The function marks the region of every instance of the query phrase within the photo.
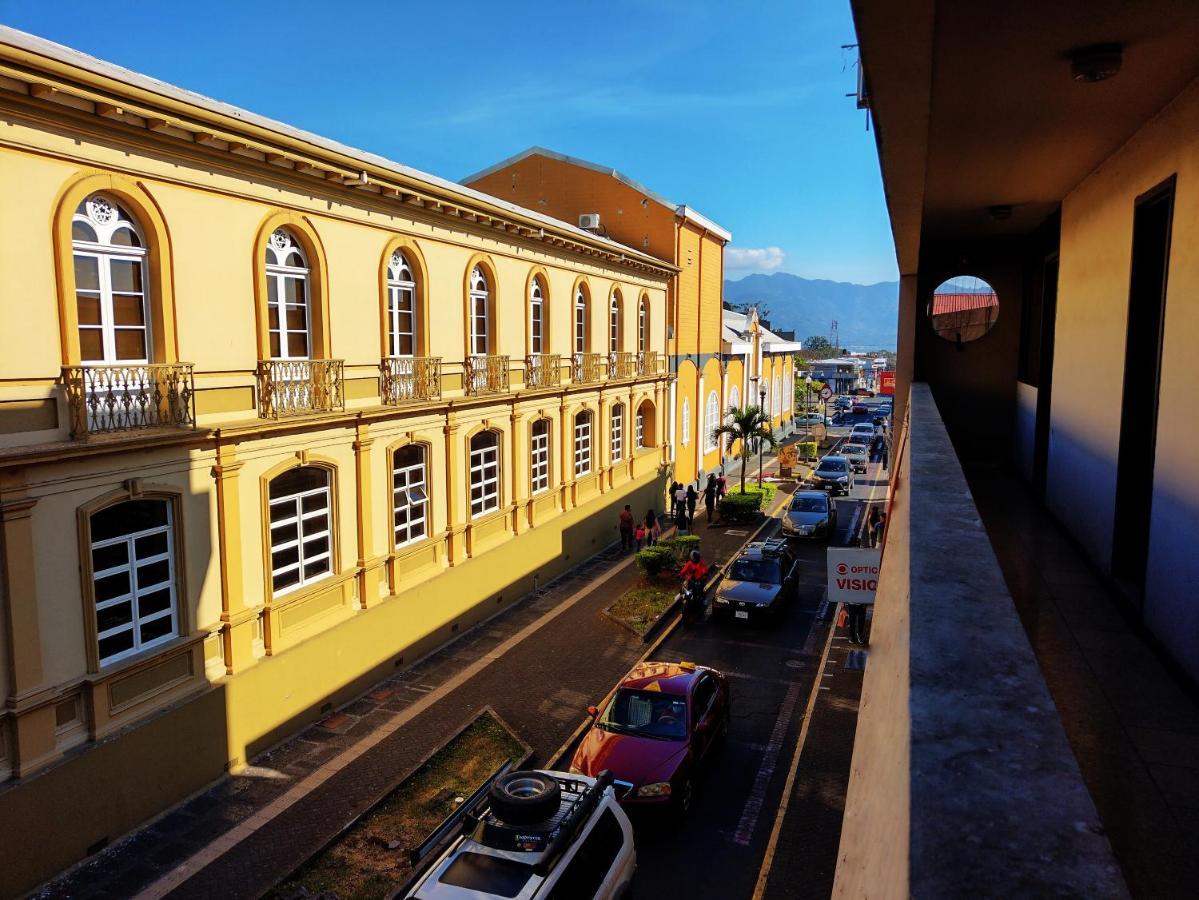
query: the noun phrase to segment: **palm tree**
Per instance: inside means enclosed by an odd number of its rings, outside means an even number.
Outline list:
[[[756,442],[763,442],[769,447],[775,447],[778,442],[771,430],[769,416],[757,405],[749,405],[742,407],[730,407],[724,423],[712,431],[717,438],[726,436],[726,449],[730,450],[735,442],[740,441],[739,455],[742,463],[741,472],[741,493],[745,494],[746,463],[756,449]]]

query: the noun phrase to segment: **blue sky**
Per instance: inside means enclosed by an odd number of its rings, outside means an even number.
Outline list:
[[[145,73],[448,178],[459,179],[534,144],[614,167],[676,202],[686,203],[734,232],[725,267],[733,279],[756,270],[866,283],[894,279],[896,268],[872,137],[848,93],[856,86],[852,52],[839,47],[855,40],[847,0],[736,3],[701,0],[559,0],[555,2],[309,2],[181,2],[126,0],[118,5],[73,0],[0,0],[0,21]]]

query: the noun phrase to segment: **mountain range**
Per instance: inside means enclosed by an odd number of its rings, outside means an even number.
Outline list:
[[[813,335],[829,336],[831,321],[837,320],[840,346],[849,349],[895,349],[897,336],[898,282],[884,282],[868,285],[805,278],[791,274],[775,272],[769,275],[753,274],[738,280],[725,280],[724,285],[724,300],[733,304],[756,304],[767,309],[771,329],[795,330],[796,338],[802,340]]]

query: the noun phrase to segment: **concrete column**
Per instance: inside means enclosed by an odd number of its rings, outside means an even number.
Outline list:
[[[520,454],[521,443],[520,436],[522,422],[514,402],[510,415],[510,476],[512,488],[511,527],[514,534],[519,534],[524,530],[527,523],[527,516],[524,512],[528,499],[529,461]]]
[[[667,414],[668,417],[665,424],[667,429],[668,438],[666,442],[668,448],[669,456],[667,461],[673,460],[675,456],[676,440],[676,410],[677,380],[671,380],[669,390],[669,400]]]
[[[564,395],[560,402],[560,427],[559,431],[560,439],[558,443],[560,456],[560,487],[561,507],[564,512],[570,507],[571,488],[574,480],[573,455],[573,424],[570,420],[568,403]]]
[[[706,439],[704,433],[706,429],[706,398],[703,371],[700,367],[697,372],[697,394],[695,406],[693,413],[693,423],[695,462],[695,471],[697,480],[702,478],[704,449]]]
[[[217,509],[217,537],[222,607],[221,615],[223,654],[227,674],[232,674],[253,664],[256,657],[254,643],[259,607],[257,603],[247,603],[248,596],[244,590],[240,504],[240,470],[244,464],[238,461],[235,445],[219,444],[216,448],[216,462],[210,471],[214,480]]]
[[[369,436],[369,427],[361,421],[356,425],[356,438],[352,445],[355,453],[357,536],[358,546],[358,590],[360,607],[365,608],[377,601],[379,595],[380,559],[374,551],[373,538],[373,496],[371,472],[371,447],[374,441]]]
[[[598,409],[593,438],[594,442],[593,451],[593,459],[594,471],[599,474],[599,489],[601,493],[606,492],[608,484],[608,470],[611,464],[610,441],[605,439],[606,429],[610,407],[610,402],[601,392],[597,405]]]
[[[910,390],[914,372],[915,335],[918,302],[916,274],[901,275],[899,294],[897,354],[894,403],[892,421],[892,432],[895,446],[899,445],[900,434],[907,411]]]
[[[465,550],[463,543],[463,527],[460,516],[460,504],[463,493],[462,486],[469,477],[464,455],[464,450],[459,439],[459,429],[451,413],[447,413],[446,424],[443,428],[445,439],[446,471],[445,485],[446,507],[446,559],[448,565],[453,566],[464,558]]]

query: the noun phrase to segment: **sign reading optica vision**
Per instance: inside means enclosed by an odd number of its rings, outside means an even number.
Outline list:
[[[892,396],[895,392],[895,371],[881,371],[879,374],[879,383],[880,387],[879,392],[881,395]]]
[[[836,548],[830,547],[827,552],[828,556],[827,565],[828,601],[858,604],[874,604],[878,582],[882,549]]]

